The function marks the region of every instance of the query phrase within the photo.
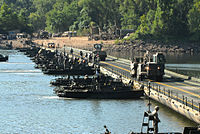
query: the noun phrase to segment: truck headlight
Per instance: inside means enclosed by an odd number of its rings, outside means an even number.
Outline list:
[[[159,70],[162,68],[158,67],[158,71]]]

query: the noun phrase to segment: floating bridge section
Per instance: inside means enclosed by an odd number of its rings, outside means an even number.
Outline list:
[[[166,70],[165,69],[165,74],[163,82],[157,82],[150,80],[141,81],[137,81],[133,78],[131,78],[130,73],[130,61],[125,59],[115,58],[117,57],[108,56],[106,60],[107,61],[104,61],[100,62],[101,68],[100,68],[102,72],[110,75],[113,77],[117,77],[122,76],[123,82],[126,83],[133,82],[135,88],[143,88],[146,94],[147,95],[151,98],[181,114],[185,116],[189,119],[199,124],[200,124],[200,80],[198,79],[185,76]],[[84,53],[92,53],[89,51],[87,51],[73,48],[75,54],[79,54],[80,50]],[[64,48],[68,51],[72,48]]]

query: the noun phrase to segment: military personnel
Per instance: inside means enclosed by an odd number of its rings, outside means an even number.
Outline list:
[[[144,54],[144,62],[145,64],[150,61],[150,56],[149,51],[145,51],[147,52]]]
[[[105,133],[103,134],[111,134],[111,132],[106,128],[108,127],[104,126],[105,130]]]
[[[153,123],[154,133],[152,134],[157,134],[158,132],[158,124],[160,121],[160,119],[158,117],[158,113],[159,107],[157,106],[155,106],[154,110],[151,114],[152,117],[153,115]]]
[[[73,49],[71,47],[70,53],[73,54]]]

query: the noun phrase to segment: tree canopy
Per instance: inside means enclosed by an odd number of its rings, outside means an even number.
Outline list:
[[[5,0],[0,0],[0,32],[5,33],[10,30],[19,29],[23,32],[36,32],[40,30],[47,30],[50,32],[61,32],[69,30],[82,30],[87,29],[90,24],[93,23],[97,24],[101,29],[105,26],[115,26],[121,29],[132,29],[136,32],[129,37],[133,39],[142,38],[155,38],[153,39],[166,38],[170,39],[179,38],[184,38],[186,37],[191,40],[196,41],[200,40],[200,0]]]

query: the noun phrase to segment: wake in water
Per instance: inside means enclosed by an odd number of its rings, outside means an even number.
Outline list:
[[[41,73],[41,71],[39,70],[0,70],[0,73]]]
[[[30,63],[18,62],[2,62],[2,64],[21,64],[23,65],[30,64],[28,65],[32,64],[36,64],[34,63]]]
[[[44,96],[41,98],[46,99],[53,99],[66,100],[77,100],[73,98],[65,98],[67,97],[64,98],[56,96]]]

